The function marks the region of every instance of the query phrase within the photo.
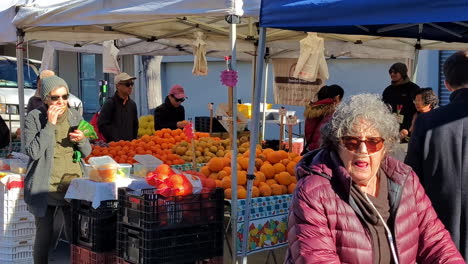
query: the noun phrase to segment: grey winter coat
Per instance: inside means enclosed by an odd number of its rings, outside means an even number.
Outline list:
[[[54,155],[55,137],[55,125],[47,121],[47,110],[45,105],[31,111],[26,117],[24,133],[25,137],[26,154],[30,157],[30,161],[28,165],[24,188],[24,198],[30,212],[37,217],[41,217],[45,216],[46,210],[48,205],[47,200],[49,188],[49,180],[52,168],[52,163]],[[68,108],[68,120],[71,127],[75,129],[83,118],[75,109]],[[82,152],[82,157],[88,156],[91,152],[91,146],[88,139],[86,138],[76,144],[76,149]]]
[[[449,231],[455,244],[465,259],[468,258],[468,170],[468,88],[462,88],[450,94],[450,103],[427,113],[419,114],[415,122],[414,130],[409,143],[407,156],[405,162],[414,169],[426,191],[439,217]]]

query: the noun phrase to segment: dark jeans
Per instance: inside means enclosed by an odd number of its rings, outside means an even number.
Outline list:
[[[33,252],[35,264],[48,264],[48,257],[50,248],[54,245],[55,241],[54,230],[54,220],[63,220],[58,222],[64,223],[64,228],[63,230],[68,241],[71,241],[71,210],[70,206],[51,206],[49,205],[47,209],[45,217],[35,217],[36,229],[36,233],[34,245],[34,252]],[[55,216],[56,209],[58,209],[57,215]]]

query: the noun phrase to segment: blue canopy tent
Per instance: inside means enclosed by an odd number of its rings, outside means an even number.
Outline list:
[[[266,28],[271,28],[309,32],[329,33],[353,35],[365,35],[396,38],[409,38],[416,39],[415,50],[421,49],[420,40],[431,40],[449,42],[468,43],[468,0],[414,0],[410,1],[400,0],[379,1],[371,0],[261,0],[259,42],[257,54],[256,76],[263,76],[266,40]],[[249,227],[250,202],[253,178],[254,156],[258,130],[255,126],[251,132],[249,174],[246,212],[244,226]],[[264,80],[256,77],[255,83],[252,116],[252,123],[257,124],[259,120],[260,91]],[[247,239],[243,239],[242,244],[243,263],[246,263]],[[244,238],[248,238],[248,228],[244,228]],[[355,44],[360,44],[358,39]]]
[[[300,31],[344,34],[415,38],[451,42],[468,42],[468,0],[436,0],[432,1],[422,0],[405,1],[401,0],[384,1],[364,0],[271,0],[262,1],[260,15],[260,26],[265,27],[285,29]]]

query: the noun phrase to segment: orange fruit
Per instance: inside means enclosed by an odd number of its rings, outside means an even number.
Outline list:
[[[260,193],[259,188],[258,188],[255,186],[253,186],[252,189],[252,197],[259,197],[260,195]]]
[[[265,184],[266,185],[261,185],[259,188],[260,196],[265,197],[270,196],[272,194],[272,190],[271,190],[270,186],[269,186]]]
[[[243,199],[247,198],[247,192],[246,190],[242,188],[238,188],[237,192],[238,198],[239,199]]]
[[[281,185],[275,184],[273,184],[269,187],[271,187],[271,194],[274,195],[282,195],[283,193],[283,187],[282,189]]]
[[[272,164],[274,164],[280,162],[283,158],[283,156],[277,151],[272,151],[274,152],[269,152],[266,156],[268,161]]]
[[[253,184],[255,186],[259,186],[261,182],[265,182],[266,179],[264,174],[262,173],[264,172],[256,172],[254,173],[256,177],[255,178]]]
[[[296,184],[294,183],[290,183],[292,184],[288,185],[288,194],[292,194],[293,193],[296,186]]]
[[[273,178],[275,174],[275,170],[273,166],[270,164],[265,164],[265,163],[260,167],[260,171],[264,174],[267,179],[269,179]]]
[[[237,183],[240,185],[245,185],[247,182],[247,172],[243,171],[238,171],[237,176]]]
[[[221,180],[222,188],[226,189],[231,188],[231,178],[229,177],[225,177]]]
[[[215,157],[214,156],[207,164],[208,167],[211,171],[216,172],[217,172],[221,170],[225,167],[225,162],[223,158]]]
[[[287,164],[286,168],[287,172],[291,175],[295,175],[295,169],[297,162],[291,161]]]
[[[274,184],[277,184],[277,181],[273,179],[268,179],[264,182],[270,186]]]
[[[273,165],[274,171],[275,169],[275,174],[282,173],[280,172],[285,172],[286,170],[285,164],[284,166],[282,163],[277,163]]]
[[[287,172],[282,172],[276,175],[275,174],[275,179],[279,184],[287,186],[287,185],[291,184],[291,177],[289,173]]]
[[[226,189],[224,190],[224,194],[226,199],[231,199],[232,197],[231,188]]]

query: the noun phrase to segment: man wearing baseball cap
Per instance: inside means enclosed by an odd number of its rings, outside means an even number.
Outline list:
[[[182,104],[185,100],[187,98],[185,94],[184,89],[182,86],[176,84],[170,89],[169,94],[165,99],[165,102],[156,108],[154,114],[154,126],[155,130],[159,130],[165,128],[173,129],[182,128],[186,125],[185,116],[185,112],[184,108]]]
[[[137,78],[123,72],[114,76],[114,83],[116,87],[116,91],[113,97],[107,99],[101,109],[98,120],[98,128],[107,141],[132,140],[137,138],[138,126],[138,116],[136,104],[130,97],[134,87],[134,80]]]

